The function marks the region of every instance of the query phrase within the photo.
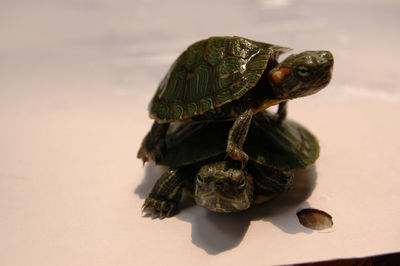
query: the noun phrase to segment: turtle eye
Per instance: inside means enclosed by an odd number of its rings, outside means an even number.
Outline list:
[[[245,187],[246,183],[246,177],[244,176],[239,180],[238,184],[238,188],[241,189],[243,189]]]
[[[308,67],[302,65],[297,67],[296,66],[296,71],[298,75],[302,77],[306,77],[310,75],[311,73]]]
[[[199,174],[198,173],[196,177],[197,183],[202,184],[204,181],[203,177]]]

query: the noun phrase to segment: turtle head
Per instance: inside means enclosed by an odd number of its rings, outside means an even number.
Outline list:
[[[241,169],[241,164],[236,162],[221,161],[204,165],[199,169],[195,182],[195,199],[196,203],[216,212],[226,213],[244,210],[250,207],[251,203],[253,200],[253,183],[251,175],[244,169]]]
[[[314,94],[326,86],[330,81],[332,75],[333,63],[333,55],[328,51],[306,51],[299,54],[293,54],[288,57],[269,72],[269,81],[277,99],[291,99]]]

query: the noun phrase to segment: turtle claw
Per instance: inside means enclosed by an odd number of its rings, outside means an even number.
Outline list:
[[[175,203],[167,201],[163,201],[148,197],[142,207],[142,212],[146,212],[147,211],[151,212],[151,215],[152,219],[158,218],[161,219],[172,216],[176,209],[176,207]]]
[[[147,143],[146,138],[145,141],[143,141],[142,145],[138,152],[137,157],[143,160],[143,165],[147,162],[152,162],[152,161],[156,162],[164,156],[166,149],[166,145],[165,141],[161,141],[157,143],[154,145],[150,143]]]
[[[163,157],[166,151],[167,146],[165,141],[165,137],[170,123],[160,124],[155,121],[149,133],[145,137],[142,142],[141,146],[138,152],[137,157],[142,159],[144,163],[150,161],[157,161]]]
[[[144,147],[143,143],[139,150],[137,155],[137,159],[138,158],[142,159],[143,163],[143,167],[147,161],[148,162],[150,160],[149,156],[149,154],[148,150]]]

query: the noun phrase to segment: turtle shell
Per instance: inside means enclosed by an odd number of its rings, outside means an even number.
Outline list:
[[[275,59],[282,53],[291,49],[271,44],[259,42],[240,37],[212,37],[197,42],[188,47],[176,60],[160,84],[150,104],[150,117],[160,122],[166,122],[190,120],[194,116],[201,115],[207,112],[239,98],[256,85],[271,59]]]
[[[262,165],[282,170],[290,170],[298,168],[302,168],[315,162],[319,155],[319,146],[317,138],[305,128],[296,122],[289,120],[283,120],[281,124],[274,122],[273,116],[266,111],[262,111],[254,115],[248,134],[247,139],[243,147],[244,151],[249,155],[249,159]],[[205,122],[203,123],[173,123],[167,134],[166,140],[167,144],[167,151],[164,157],[156,163],[174,167],[179,167],[199,162],[219,156],[223,158],[226,153],[226,140],[229,130],[232,126],[232,122]]]

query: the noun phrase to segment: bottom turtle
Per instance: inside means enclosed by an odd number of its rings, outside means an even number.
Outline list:
[[[183,189],[187,189],[194,198],[197,204],[205,207],[213,211],[226,213],[244,210],[253,205],[261,203],[288,189],[293,178],[295,169],[305,167],[315,162],[319,155],[319,147],[317,139],[306,129],[297,123],[286,119],[280,123],[276,122],[275,116],[265,111],[259,113],[254,116],[243,150],[249,155],[249,160],[246,166],[242,169],[240,162],[226,158],[226,139],[233,122],[217,122],[176,124],[168,131],[166,139],[167,149],[164,157],[159,159],[156,164],[169,166],[168,170],[164,172],[154,185],[143,206],[143,211],[148,211],[161,218],[171,216],[177,212]]]

